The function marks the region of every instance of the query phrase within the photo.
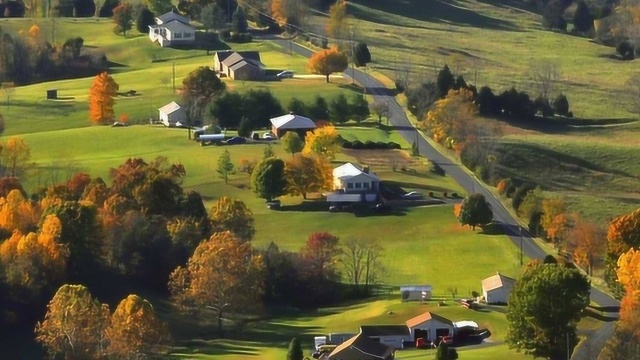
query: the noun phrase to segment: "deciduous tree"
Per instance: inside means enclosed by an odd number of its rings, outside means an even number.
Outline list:
[[[436,101],[435,106],[427,113],[425,118],[420,122],[420,127],[429,133],[436,142],[443,144],[451,143],[452,144],[465,142],[468,135],[473,134],[473,129],[474,125],[472,121],[476,115],[477,111],[475,106],[472,102],[473,96],[471,92],[465,89],[457,90],[451,90],[445,98]]]
[[[370,109],[370,110],[373,115],[377,116],[380,125],[381,123],[383,118],[387,118],[387,125],[388,125],[390,113],[389,102],[387,101],[383,101],[379,100],[369,105]]]
[[[567,347],[572,349],[577,344],[576,325],[581,318],[581,314],[589,303],[590,285],[586,277],[576,270],[557,264],[537,264],[526,267],[523,275],[519,278],[509,297],[509,306],[507,310],[508,330],[506,341],[510,347],[534,356],[553,359],[566,359]]]
[[[95,359],[104,356],[106,344],[104,336],[104,331],[109,323],[109,310],[107,305],[101,303],[94,299],[87,288],[81,285],[63,285],[58,290],[47,306],[47,312],[43,321],[38,323],[35,328],[36,340],[44,346],[52,358],[60,356],[67,359]]]
[[[230,154],[228,150],[225,150],[219,157],[217,163],[217,171],[220,178],[224,180],[227,185],[229,176],[234,173],[234,165],[231,160]]]
[[[573,24],[576,31],[585,33],[588,32],[592,29],[593,25],[594,18],[587,4],[584,0],[580,0],[582,1],[578,1],[575,13],[574,12]]]
[[[171,274],[169,285],[173,302],[182,309],[195,309],[200,311],[211,308],[217,312],[218,326],[221,332],[221,322],[223,310],[248,312],[260,310],[261,306],[260,300],[264,291],[264,282],[263,275],[264,265],[261,257],[255,254],[249,242],[240,242],[231,232],[215,233],[211,238],[200,243],[185,267],[179,267]]]
[[[183,86],[181,91],[182,97],[189,111],[190,116],[194,120],[202,120],[202,112],[205,106],[210,103],[212,99],[222,94],[225,90],[225,85],[210,67],[205,66],[201,66],[190,72],[182,82]]]
[[[619,257],[631,248],[640,248],[640,208],[629,214],[622,215],[614,219],[609,225],[607,235],[607,252],[605,262],[605,279],[610,288],[620,295],[621,288],[616,275],[617,262]]]
[[[289,153],[293,156],[294,154],[302,151],[305,144],[296,131],[288,131],[281,139],[281,143],[283,150]]]
[[[150,10],[146,7],[143,7],[139,12],[136,21],[136,28],[139,33],[143,34],[147,34],[149,31],[149,26],[155,25],[155,14]]]
[[[126,38],[127,32],[132,28],[133,22],[133,7],[128,3],[124,2],[119,5],[113,9],[113,19],[116,25],[115,31],[118,33],[122,33]]]
[[[288,188],[288,193],[293,196],[301,195],[305,200],[308,194],[325,190],[329,190],[333,187],[332,168],[329,162],[325,159],[319,156],[308,157],[301,154],[295,154],[292,158],[285,163],[285,176],[287,180]]]
[[[470,225],[474,231],[476,226],[483,226],[489,223],[493,220],[493,214],[491,206],[486,200],[484,194],[476,193],[478,194],[473,194],[464,199],[461,206],[458,218],[459,222],[463,225]]]
[[[332,73],[345,71],[348,66],[348,60],[347,56],[339,51],[336,47],[331,47],[333,48],[317,51],[312,55],[307,64],[308,69],[313,73],[323,75],[326,77],[326,82],[329,83],[329,77]]]
[[[238,169],[239,172],[246,173],[250,176],[252,175],[253,171],[257,165],[257,160],[253,159],[248,159],[244,158],[240,160],[240,163]]]
[[[29,201],[19,189],[14,189],[8,192],[6,197],[0,198],[0,228],[1,228],[10,233],[14,230],[19,230],[23,233],[27,233],[33,230],[38,223],[41,211],[37,206]]]
[[[164,351],[170,342],[170,337],[167,325],[158,319],[152,305],[146,300],[136,295],[132,294],[120,302],[112,315],[108,326],[105,331],[105,336],[108,343],[108,354],[119,359],[138,359],[142,356],[157,353]]]
[[[200,18],[202,23],[207,31],[212,30],[216,31],[224,27],[226,23],[226,17],[224,13],[221,8],[214,3],[210,3],[205,6],[202,10],[201,16]]]
[[[572,250],[574,261],[579,265],[584,267],[589,275],[593,275],[593,269],[601,258],[604,252],[606,243],[606,232],[598,226],[583,219],[576,219],[568,237],[570,249]]]
[[[155,14],[161,15],[166,13],[172,11],[173,7],[173,3],[169,0],[144,0],[144,3],[147,7],[150,10]]]
[[[271,157],[263,160],[252,173],[251,183],[252,185],[252,189],[259,197],[269,201],[282,195],[286,194],[287,182],[285,175],[285,165],[282,160],[274,157]]]
[[[277,21],[280,26],[290,25],[295,26],[303,25],[306,18],[308,9],[306,3],[302,0],[271,0],[269,6],[272,17]]]
[[[339,246],[339,238],[329,233],[324,232],[322,233],[314,233],[310,235],[305,245],[300,252],[303,259],[305,260],[308,272],[314,278],[322,281],[331,280],[336,280],[339,276],[336,265],[342,252]]]
[[[28,170],[32,168],[35,164],[30,161],[31,157],[31,149],[27,142],[21,137],[15,137],[15,136],[8,139],[6,143],[1,145],[0,152],[1,150],[0,157],[5,172],[5,176],[14,177],[12,178],[22,177],[26,174]]]
[[[339,145],[338,143],[339,135],[335,127],[330,125],[317,128],[313,131],[307,134],[305,140],[305,146],[302,151],[302,154],[307,156],[316,155],[325,157],[331,160],[335,158],[335,154],[339,151]]]
[[[240,200],[227,197],[222,197],[214,204],[209,213],[209,218],[211,221],[214,232],[219,232],[230,231],[242,242],[250,241],[253,237],[255,233],[254,217],[251,210],[247,208],[245,204]]]
[[[119,87],[117,83],[113,79],[107,72],[103,72],[95,77],[92,84],[89,95],[89,117],[93,124],[98,125],[102,125],[111,123],[114,120],[115,116],[113,108]]]
[[[340,41],[346,38],[347,26],[347,2],[344,0],[337,0],[329,9],[329,17],[327,25],[327,32],[331,38],[336,39]]]
[[[384,268],[380,260],[383,254],[384,249],[379,243],[374,240],[362,238],[348,238],[345,243],[342,250],[342,262],[347,280],[352,283],[358,288],[359,285],[364,284],[364,292],[368,296],[370,288],[384,271]]]

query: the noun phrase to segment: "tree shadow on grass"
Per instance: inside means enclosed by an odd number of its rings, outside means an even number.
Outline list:
[[[415,0],[395,1],[391,2],[384,0],[357,0],[353,2],[359,3],[366,7],[386,13],[389,13],[413,19],[419,21],[425,21],[434,23],[447,24],[497,30],[516,31],[520,30],[511,22],[487,16],[461,6],[452,2],[447,2],[436,0]],[[353,6],[349,8],[349,12],[356,17],[368,21],[376,22],[389,25],[398,25],[389,18],[380,16],[374,16],[370,13],[362,10],[361,8]]]

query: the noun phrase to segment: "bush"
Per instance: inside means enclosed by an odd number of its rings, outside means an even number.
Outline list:
[[[457,198],[460,196],[456,193],[458,192],[453,192],[451,195],[451,197],[456,198]]]
[[[252,139],[255,140],[259,140],[260,138],[259,133],[253,133],[252,135]]]
[[[506,179],[501,179],[496,186],[496,189],[500,195],[505,195],[507,189],[512,182],[511,178],[504,178]]]
[[[624,40],[617,45],[616,50],[623,60],[631,60],[635,59],[636,54],[635,53],[635,47],[633,43],[629,40]]]
[[[489,177],[489,171],[486,167],[482,166],[477,166],[475,170],[475,175],[480,179],[486,183]]]
[[[361,141],[357,140],[356,140],[352,142],[352,149],[359,150],[364,149],[364,145]]]
[[[428,193],[429,197],[433,197],[432,198],[434,197],[434,193],[432,192],[430,192]]]
[[[387,145],[389,149],[401,149],[401,148],[400,144],[393,142],[388,142]]]
[[[376,142],[375,145],[378,149],[390,149],[388,143],[383,142],[379,141],[381,142]]]
[[[252,41],[252,35],[248,33],[231,33],[230,38],[229,36],[228,41],[236,43],[247,43]]]
[[[403,94],[406,89],[406,85],[404,81],[399,79],[396,79],[395,81],[395,85],[398,92]]]
[[[351,142],[346,140],[342,142],[341,146],[346,149],[353,149],[353,146]]]
[[[569,113],[569,103],[567,98],[564,94],[560,93],[553,102],[553,108],[556,113],[560,115],[565,116]]]
[[[372,141],[366,141],[364,144],[364,149],[370,150],[377,149],[377,143],[376,143]]]
[[[535,184],[527,183],[517,188],[517,189],[514,193],[512,199],[512,205],[513,209],[517,211],[522,202],[526,196],[528,192],[533,190],[537,187],[536,186]]]
[[[448,193],[447,192],[443,192],[443,197],[446,198],[447,198]]]
[[[225,41],[228,41],[231,37],[231,33],[229,29],[224,29],[219,32],[219,36]]]

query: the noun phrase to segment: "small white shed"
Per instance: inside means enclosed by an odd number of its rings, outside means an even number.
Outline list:
[[[373,340],[396,349],[403,349],[404,345],[404,342],[413,342],[409,330],[406,325],[362,325],[360,328],[360,332]]]
[[[159,113],[159,119],[165,126],[170,127],[176,126],[176,122],[185,123],[186,121],[186,111],[179,105],[174,101],[158,109]]]
[[[497,274],[482,280],[482,290],[485,301],[489,304],[507,304],[510,293],[515,284],[516,280],[498,272]]]
[[[452,336],[454,332],[454,325],[452,321],[448,319],[430,312],[426,312],[422,314],[406,321],[406,325],[410,332],[411,338],[413,342],[419,338],[423,338],[429,341],[434,341],[440,337],[448,336]]]

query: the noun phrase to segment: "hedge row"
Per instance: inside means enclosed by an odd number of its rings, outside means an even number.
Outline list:
[[[354,142],[349,141],[345,141],[342,143],[342,147],[347,149],[364,150],[382,150],[397,149],[401,149],[400,145],[394,142],[376,142],[370,141],[362,142],[358,140],[352,141]]]

